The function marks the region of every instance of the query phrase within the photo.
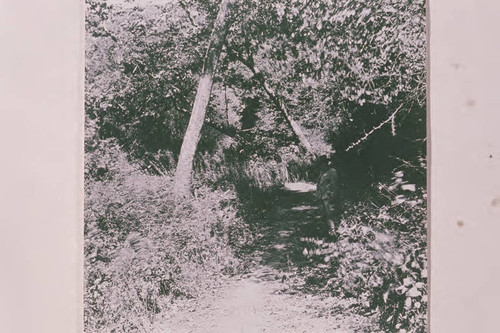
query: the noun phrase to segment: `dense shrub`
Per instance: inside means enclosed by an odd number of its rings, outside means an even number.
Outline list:
[[[365,199],[355,203],[347,203],[339,230],[339,239],[335,242],[325,242],[312,239],[306,253],[314,264],[309,280],[318,283],[335,295],[357,298],[361,307],[368,313],[377,313],[381,328],[389,332],[425,332],[427,307],[426,203],[426,192],[424,188],[415,184],[408,184],[404,179],[404,172],[400,170],[395,172],[391,181],[386,184],[380,184],[366,195]]]
[[[236,198],[233,192],[214,191],[202,186],[197,186],[193,198],[184,200],[176,200],[171,193],[172,178],[168,176],[154,176],[145,174],[128,162],[117,146],[108,143],[100,146],[87,155],[87,166],[89,171],[95,170],[102,159],[107,161],[105,176],[88,173],[86,179],[85,222],[85,322],[86,332],[150,332],[155,315],[166,309],[174,298],[195,296],[204,291],[212,289],[221,281],[221,275],[235,272],[239,267],[239,261],[233,249],[245,244],[250,238],[248,231],[237,214]]]

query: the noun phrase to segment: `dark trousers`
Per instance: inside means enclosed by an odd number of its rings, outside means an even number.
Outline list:
[[[334,199],[326,198],[322,200],[323,207],[325,218],[331,231],[335,232],[337,229],[340,223],[340,205]]]

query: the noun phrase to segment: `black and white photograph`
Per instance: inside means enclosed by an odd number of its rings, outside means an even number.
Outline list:
[[[428,329],[427,112],[427,36],[426,1],[416,0],[85,0],[84,174],[83,307],[84,333],[248,333],[313,332],[422,333]]]

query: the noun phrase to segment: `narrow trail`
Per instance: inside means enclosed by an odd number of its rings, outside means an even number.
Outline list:
[[[310,184],[296,183],[287,185],[276,197],[269,215],[260,227],[260,238],[255,246],[253,253],[255,263],[249,273],[229,278],[216,296],[206,297],[185,302],[173,311],[162,326],[162,332],[183,333],[243,333],[278,332],[338,332],[372,332],[370,319],[354,313],[350,306],[352,301],[300,290],[294,287],[301,278],[299,273],[300,267],[307,264],[307,259],[302,253],[304,237],[318,237],[327,233]]]

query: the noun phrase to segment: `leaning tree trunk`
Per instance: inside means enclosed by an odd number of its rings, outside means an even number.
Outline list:
[[[193,162],[197,147],[201,134],[201,130],[204,122],[206,111],[210,96],[213,81],[213,77],[225,37],[226,29],[226,15],[229,0],[222,0],[212,33],[204,60],[204,64],[199,82],[195,99],[190,119],[181,148],[174,180],[174,193],[179,196],[188,196],[190,192],[190,186],[193,169]]]
[[[270,98],[275,104],[279,111],[282,113],[293,132],[298,139],[301,146],[310,154],[314,155],[315,153],[313,148],[304,134],[301,128],[297,122],[291,117],[285,104],[275,92],[267,83],[262,75],[260,75],[260,80],[263,87],[266,92]],[[255,71],[257,74],[258,69],[255,67]]]
[[[252,54],[249,54],[249,59],[243,59],[241,56],[237,58],[246,66],[251,70],[271,100],[275,105],[280,113],[281,112],[296,138],[298,139],[300,145],[305,149],[308,154],[315,155],[315,151],[307,138],[304,134],[299,124],[291,117],[285,104],[278,94],[271,88],[265,79],[264,75],[260,70],[255,64]]]

